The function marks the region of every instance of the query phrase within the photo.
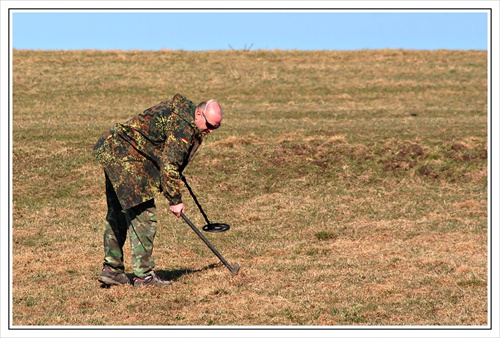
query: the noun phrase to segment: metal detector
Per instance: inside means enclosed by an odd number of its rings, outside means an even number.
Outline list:
[[[230,229],[229,225],[225,223],[211,223],[206,215],[197,199],[188,183],[187,182],[185,176],[181,174],[181,178],[189,192],[204,218],[207,223],[207,224],[202,227],[203,230],[207,232],[224,232]]]
[[[237,275],[239,271],[240,267],[238,263],[234,263],[234,266],[231,266],[224,258],[208,240],[189,219],[185,214],[181,212],[181,216],[184,220],[192,229],[204,242],[211,250],[220,260],[231,272],[233,276]]]

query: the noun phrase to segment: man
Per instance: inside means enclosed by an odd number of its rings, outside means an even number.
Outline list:
[[[148,285],[157,286],[170,285],[170,281],[160,279],[153,271],[155,264],[152,256],[154,239],[157,229],[156,209],[154,199],[158,193],[162,193],[170,202],[170,211],[178,217],[185,211],[180,190],[182,172],[201,144],[203,137],[220,126],[222,119],[222,110],[219,104],[214,100],[202,102],[198,106],[178,93],[170,100],[161,103],[148,109],[124,123],[117,123],[94,145],[94,155],[105,170],[106,194],[108,209],[104,234],[104,264],[98,280],[105,285],[116,285],[130,283],[124,272],[123,247],[128,232],[131,246],[132,264],[135,276],[133,282],[134,286]]]

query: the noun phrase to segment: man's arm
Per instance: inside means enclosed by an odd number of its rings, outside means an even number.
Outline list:
[[[175,129],[167,131],[165,144],[162,154],[161,183],[165,196],[169,201],[171,206],[182,204],[182,196],[180,190],[181,181],[180,176],[180,171],[187,160],[189,156],[189,152],[192,145],[194,132],[192,127],[186,123],[175,123]]]

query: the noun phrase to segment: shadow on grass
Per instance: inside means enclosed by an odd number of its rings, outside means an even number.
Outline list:
[[[220,263],[215,263],[206,266],[202,268],[194,270],[192,269],[184,269],[168,271],[164,270],[155,270],[156,275],[162,279],[170,280],[173,281],[177,280],[184,275],[191,274],[219,267],[224,264]],[[133,275],[132,273],[130,277],[129,275],[129,279],[133,279]]]
[[[199,269],[190,269],[166,270],[155,270],[155,274],[161,279],[175,281],[185,275],[200,272],[207,270],[216,268],[222,266],[222,262],[218,263],[211,264]],[[129,279],[129,283],[133,285],[133,279],[135,275],[132,273],[128,273],[130,274],[126,274],[128,279]],[[112,285],[106,284],[101,284],[101,288],[108,288]]]

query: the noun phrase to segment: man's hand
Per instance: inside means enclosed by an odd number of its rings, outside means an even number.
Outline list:
[[[180,217],[181,212],[184,213],[184,204],[182,203],[178,203],[180,204],[172,205],[170,207],[170,211],[176,215],[178,217]]]

